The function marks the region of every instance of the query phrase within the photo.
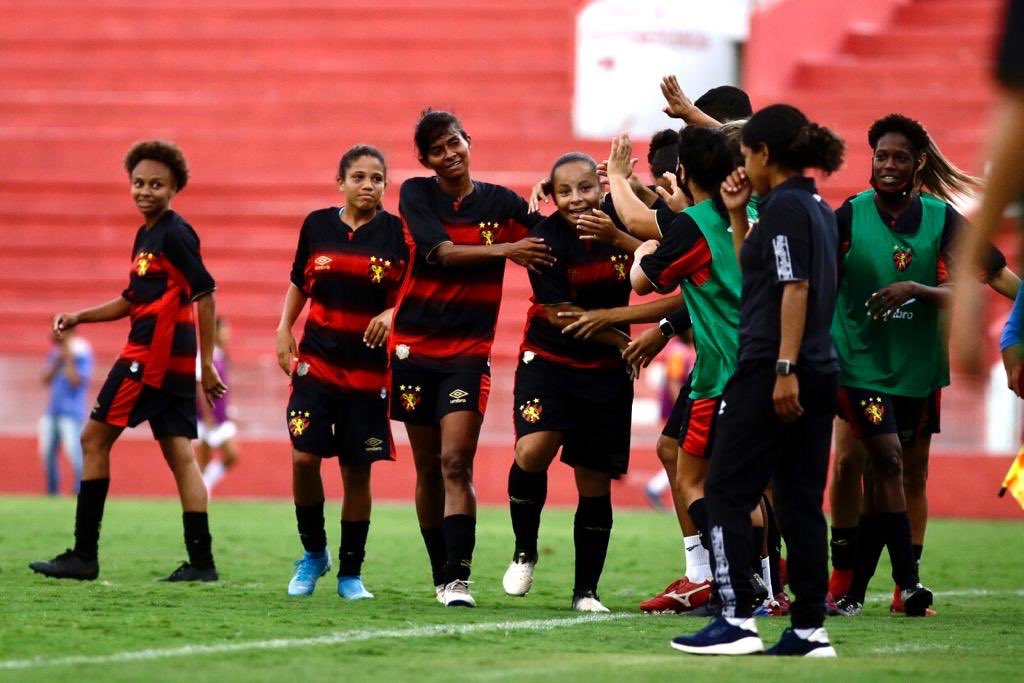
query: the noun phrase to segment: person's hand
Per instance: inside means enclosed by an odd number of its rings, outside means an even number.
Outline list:
[[[297,348],[295,340],[290,329],[278,328],[276,335],[276,345],[277,359],[279,366],[286,375],[291,375],[292,365],[297,355]]]
[[[551,179],[545,178],[535,184],[531,190],[528,203],[528,209],[531,213],[539,210],[539,205],[542,200],[545,203],[550,203],[549,195]]]
[[[64,337],[63,333],[72,329],[79,323],[79,318],[77,314],[73,313],[59,313],[53,317],[52,327],[55,338],[62,341]]]
[[[661,84],[661,90],[667,104],[662,111],[670,117],[686,120],[692,112],[694,108],[694,104],[681,88],[675,75],[671,75],[663,78]]]
[[[638,262],[642,258],[656,251],[660,244],[658,240],[647,240],[640,245],[634,252],[634,262]]]
[[[1009,389],[1019,397],[1024,398],[1021,387],[1021,370],[1024,365],[1024,345],[1020,344],[1014,344],[1002,351],[1002,358],[1007,378],[1007,384]]]
[[[656,186],[655,192],[663,199],[672,211],[679,213],[689,207],[689,201],[686,195],[679,186],[675,173],[666,172],[661,175],[669,181],[671,189],[667,190],[661,186]]]
[[[647,330],[629,343],[623,352],[623,357],[627,363],[641,367],[648,367],[653,359],[666,346],[669,341],[656,326],[655,327]]]
[[[638,158],[631,158],[632,149],[630,139],[628,133],[623,133],[621,137],[612,139],[609,157],[606,163],[608,176],[620,176],[628,179],[633,173],[634,167],[638,162]]]
[[[584,311],[582,310],[560,311],[555,315],[559,318],[574,318],[575,320],[562,329],[562,334],[569,334],[578,339],[587,339],[611,327],[618,322],[611,309],[596,309]]]
[[[799,383],[795,374],[777,376],[772,397],[776,414],[782,422],[788,423],[797,420],[804,412],[799,400]]]
[[[364,343],[371,349],[382,347],[386,340],[389,333],[392,321],[394,309],[389,308],[379,314],[372,319],[364,332],[363,339]]]
[[[532,237],[527,237],[513,243],[507,243],[503,245],[503,254],[506,259],[526,268],[532,272],[539,273],[541,267],[551,267],[557,259],[551,255],[551,251],[542,238]]]
[[[577,223],[577,232],[581,240],[593,240],[614,245],[620,236],[620,231],[608,215],[599,209],[595,209],[580,216]]]
[[[201,382],[205,398],[208,404],[212,406],[213,399],[220,398],[226,394],[228,388],[221,379],[215,366],[212,363],[203,365],[201,373]]]
[[[886,321],[904,304],[915,297],[917,288],[917,283],[909,281],[905,281],[892,284],[872,294],[865,303],[867,310],[868,316],[876,320]]]
[[[729,213],[745,213],[752,194],[752,186],[743,167],[737,167],[722,183],[720,189],[724,205]]]
[[[610,191],[610,183],[607,170],[607,160],[604,160],[596,165],[596,172],[598,177],[602,192],[606,193]]]

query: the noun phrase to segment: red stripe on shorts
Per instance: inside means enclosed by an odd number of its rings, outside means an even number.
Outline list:
[[[143,382],[125,378],[121,383],[112,402],[104,422],[113,426],[126,427],[132,411],[141,393]]]
[[[694,399],[690,406],[686,434],[681,444],[682,449],[688,454],[699,457],[705,457],[708,443],[710,436],[712,422],[719,403],[719,398],[708,398],[704,399]]]
[[[845,388],[840,387],[838,394],[838,412],[840,417],[849,424],[851,430],[856,438],[862,439],[863,436],[858,417],[851,402],[849,395]]]
[[[491,378],[489,374],[481,374],[479,394],[478,409],[481,415],[485,413],[488,401],[491,384]]]

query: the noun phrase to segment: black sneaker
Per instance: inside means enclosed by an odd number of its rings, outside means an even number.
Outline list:
[[[94,580],[98,577],[99,569],[97,559],[87,560],[68,548],[65,552],[48,561],[36,561],[29,564],[30,569],[46,576],[59,579]]]
[[[919,583],[917,585],[907,589],[901,590],[900,594],[904,608],[904,613],[909,617],[923,617],[927,615],[928,608],[932,605],[933,599],[933,593]]]
[[[795,656],[815,658],[833,658],[837,656],[835,651],[830,642],[827,633],[822,626],[814,630],[807,639],[798,636],[792,628],[786,628],[777,644],[765,651],[765,655],[786,656]]]
[[[855,600],[848,596],[844,596],[835,603],[835,612],[837,616],[856,617],[861,615],[863,611],[863,603]]]
[[[204,569],[200,569],[186,562],[185,562],[169,575],[159,581],[172,582],[213,582],[218,581],[218,575],[214,566]]]

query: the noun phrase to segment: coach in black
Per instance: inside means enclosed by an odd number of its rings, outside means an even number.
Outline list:
[[[792,626],[767,654],[830,657],[836,656],[824,628],[824,600],[827,588],[827,537],[822,505],[837,392],[838,364],[829,333],[836,300],[838,238],[834,214],[816,193],[815,182],[802,174],[809,166],[833,173],[842,164],[843,141],[788,105],[773,105],[756,113],[743,129],[742,148],[746,164],[722,184],[743,274],[740,315],[739,364],[723,395],[705,492],[715,582],[722,607],[721,615],[697,634],[675,638],[672,647],[693,654],[751,654],[765,650],[753,619],[754,591],[751,575],[752,530],[749,517],[769,482],[774,482],[776,506],[789,554],[790,585],[796,597],[791,609]],[[747,230],[746,204],[752,192],[760,196],[759,221]]]

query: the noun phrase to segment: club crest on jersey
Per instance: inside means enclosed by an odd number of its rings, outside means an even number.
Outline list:
[[[908,248],[901,247],[900,245],[894,245],[893,250],[893,262],[898,271],[903,272],[910,266],[913,258],[911,250]]]
[[[314,259],[314,270],[317,271],[329,270],[332,262],[331,258],[325,255],[321,255]]]
[[[382,283],[385,276],[392,267],[392,262],[388,259],[382,257],[370,256],[369,263],[368,273],[372,283]]]
[[[422,400],[422,389],[420,386],[406,385],[399,385],[399,397],[402,408],[408,412],[414,411]]]
[[[618,281],[624,281],[627,276],[626,267],[630,257],[625,254],[621,254],[617,255],[614,255],[610,257],[615,274]]]
[[[481,244],[488,245],[494,244],[494,240],[498,231],[500,224],[496,222],[488,221],[479,223],[479,231]]]
[[[149,269],[152,263],[155,259],[155,255],[151,252],[141,251],[136,258],[135,266],[136,272],[139,276],[145,276]]]
[[[306,430],[309,426],[310,422],[309,418],[311,414],[307,411],[290,410],[289,414],[288,425],[289,431],[293,437],[300,437]]]
[[[879,425],[883,421],[885,414],[885,408],[881,397],[871,397],[866,400],[861,400],[861,405],[864,409],[864,415],[869,422],[874,425]]]
[[[531,424],[537,423],[541,418],[543,412],[543,408],[539,398],[534,398],[519,406],[519,411],[522,418],[527,422]]]

